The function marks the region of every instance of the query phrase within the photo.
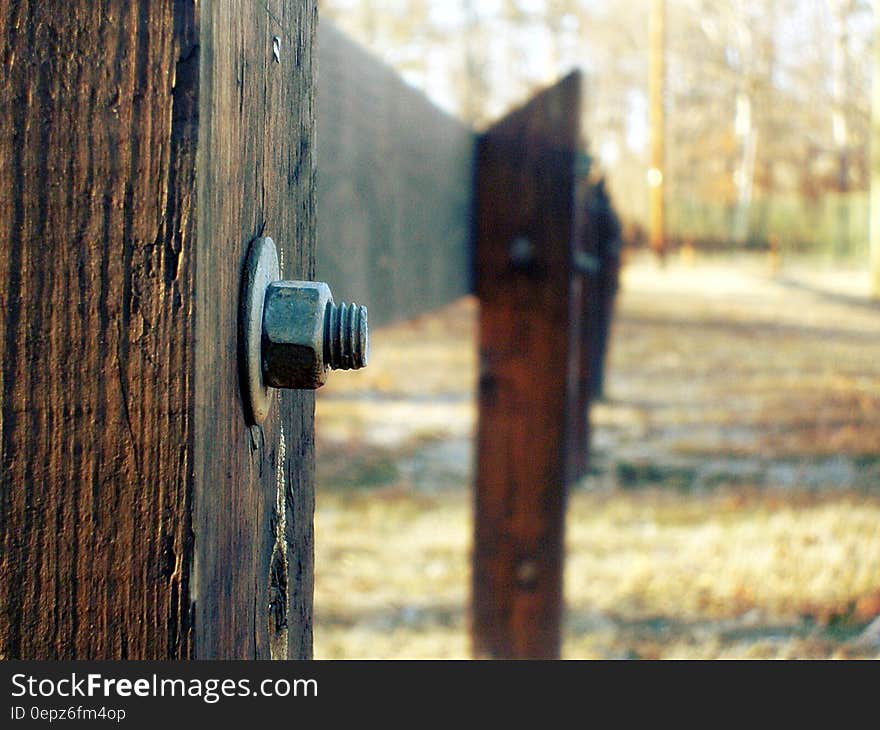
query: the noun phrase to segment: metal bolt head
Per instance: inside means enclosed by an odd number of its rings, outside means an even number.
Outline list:
[[[527,268],[533,264],[535,259],[535,247],[531,240],[525,236],[520,235],[514,238],[510,244],[509,249],[509,256],[511,265],[515,268],[520,269]]]
[[[280,388],[316,389],[325,383],[329,369],[353,370],[365,367],[368,359],[368,335],[367,312],[365,307],[346,303],[334,304],[329,286],[320,282],[294,281],[275,281],[267,287],[264,301],[261,343],[263,379],[268,386]]]
[[[329,286],[320,282],[281,280],[277,251],[271,238],[257,238],[251,244],[245,264],[241,291],[239,329],[243,392],[249,423],[259,424],[267,417],[273,401],[272,388],[311,389],[319,388],[326,380],[329,369],[359,369],[367,365],[369,344],[366,307],[346,303],[334,304]]]
[[[332,298],[329,286],[320,282],[290,281],[275,281],[266,289],[263,314],[262,362],[264,380],[270,387],[283,388],[313,389],[325,384],[329,364],[325,362],[324,347],[325,317]]]

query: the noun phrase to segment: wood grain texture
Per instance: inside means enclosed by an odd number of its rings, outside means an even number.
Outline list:
[[[471,209],[474,134],[468,127],[436,107],[389,68],[322,19],[319,31],[318,120],[318,231],[317,278],[328,283],[336,297],[368,305],[371,325],[379,325],[432,310],[472,291]]]
[[[241,269],[249,241],[263,229],[281,245],[284,275],[303,278],[314,273],[314,119],[312,49],[316,19],[315,2],[293,0],[12,2],[0,0],[3,104],[0,110],[0,274],[4,287],[0,333],[2,345],[2,481],[0,485],[0,655],[5,658],[307,658],[311,653],[313,465],[312,394],[284,394],[262,430],[245,424],[237,365],[237,310]],[[282,63],[273,62],[272,43],[280,38]]]
[[[279,249],[282,278],[313,279],[315,222],[313,43],[317,22],[316,3],[304,0],[212,0],[202,5],[202,55],[199,167],[198,266],[196,285],[196,342],[194,443],[196,564],[195,569],[195,656],[218,658],[310,658],[312,651],[314,464],[314,393],[306,391],[280,391],[268,419],[260,426],[247,426],[239,384],[237,326],[239,285],[249,242],[260,234],[272,237]],[[280,63],[274,60],[273,40],[278,39]]]
[[[178,658],[192,655],[190,584],[192,557],[191,394],[193,295],[195,104],[198,62],[195,12],[192,3],[0,1],[0,96],[0,279],[4,290],[0,320],[2,358],[2,480],[0,484],[0,654],[4,658]]]
[[[571,275],[572,247],[575,233],[574,182],[581,87],[580,75],[575,72],[490,128],[477,142],[476,258],[476,291],[480,302],[479,331],[480,360],[473,585],[473,646],[476,657],[507,658],[551,658],[559,655],[562,602],[563,535],[568,437],[578,365],[576,348],[572,345],[580,309],[579,278]],[[516,265],[511,261],[511,243],[520,236],[530,240],[535,254],[532,263]]]

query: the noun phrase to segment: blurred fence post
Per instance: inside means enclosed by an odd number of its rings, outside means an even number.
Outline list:
[[[595,323],[591,340],[587,341],[583,348],[584,355],[590,359],[590,400],[603,398],[605,394],[605,366],[616,295],[619,287],[622,247],[620,222],[606,189],[604,178],[592,188],[587,206],[588,216],[591,222],[589,242],[595,252],[597,264],[593,282],[593,295],[587,298],[587,305],[592,310]],[[583,413],[586,417],[586,406]]]
[[[471,130],[434,107],[389,69],[328,24],[322,24],[320,50],[323,72],[318,88],[318,119],[326,141],[319,148],[319,275],[368,302],[382,324],[433,309],[473,289],[479,300],[479,422],[476,443],[473,593],[473,647],[477,657],[557,657],[560,651],[565,494],[567,485],[585,475],[588,467],[589,403],[602,390],[603,364],[619,265],[619,226],[603,184],[590,174],[590,160],[581,147],[581,75],[573,73],[500,121],[475,140]]]
[[[577,420],[583,278],[572,274],[577,211],[575,175],[580,119],[581,76],[576,71],[491,127],[477,142],[475,223],[476,291],[479,301],[479,375],[473,590],[473,649],[478,658],[552,658],[560,655],[565,491],[570,472],[573,425]]]
[[[621,253],[620,224],[605,187],[605,180],[590,174],[590,158],[581,151],[576,173],[575,231],[573,241],[572,274],[581,278],[573,292],[581,314],[579,321],[572,324],[578,328],[572,344],[577,358],[577,382],[568,436],[567,471],[568,483],[586,476],[589,466],[590,421],[589,416],[590,402],[604,395],[605,362],[615,298],[618,286]]]

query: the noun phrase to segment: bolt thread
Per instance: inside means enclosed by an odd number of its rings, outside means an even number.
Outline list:
[[[326,365],[335,370],[351,370],[363,368],[367,365],[369,348],[367,308],[363,306],[342,302],[338,305],[329,301],[325,317],[324,346],[324,357]]]

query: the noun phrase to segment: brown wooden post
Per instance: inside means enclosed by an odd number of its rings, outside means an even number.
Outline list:
[[[476,253],[476,292],[479,299],[479,417],[477,444],[473,586],[473,649],[477,657],[508,658],[553,658],[560,654],[565,489],[570,432],[578,366],[577,334],[580,311],[580,277],[571,275],[575,226],[575,165],[580,117],[581,77],[575,72],[490,128],[477,142],[475,235]]]
[[[580,299],[579,304],[581,315],[578,325],[579,335],[572,344],[578,354],[577,377],[569,443],[568,474],[570,483],[582,478],[587,474],[590,461],[590,406],[593,400],[604,397],[604,374],[614,303],[618,287],[621,255],[620,225],[605,186],[605,180],[579,175],[577,180],[574,251],[573,259],[575,274],[581,277],[580,286],[573,291]]]
[[[239,387],[237,317],[241,271],[249,242],[263,230],[279,244],[286,278],[306,278],[314,273],[313,77],[312,52],[316,13],[314,0],[129,2],[125,0],[0,0],[0,91],[0,280],[4,291],[0,313],[2,456],[0,495],[0,658],[307,658],[311,653],[313,465],[313,394],[284,393],[262,428],[247,426]]]

